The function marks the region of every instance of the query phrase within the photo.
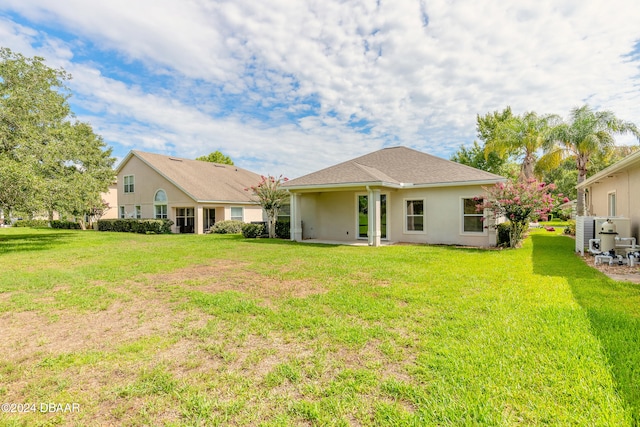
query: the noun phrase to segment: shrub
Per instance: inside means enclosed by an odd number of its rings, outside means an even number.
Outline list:
[[[510,244],[510,237],[511,223],[507,221],[497,225],[497,246],[504,247],[508,247]]]
[[[290,221],[284,221],[278,220],[276,223],[275,229],[276,237],[283,239],[290,239]]]
[[[14,227],[21,227],[42,228],[47,228],[50,226],[48,220],[19,220],[14,223]]]
[[[566,234],[574,236],[576,235],[576,221],[574,220],[570,220],[564,230],[564,234]]]
[[[256,223],[251,223],[242,225],[242,233],[243,237],[248,238],[255,238],[259,237],[263,234],[264,230],[264,225]]]
[[[52,221],[51,222],[51,228],[58,229],[80,229],[81,227],[79,223],[73,221],[61,220],[54,220]]]
[[[212,228],[211,226],[211,232],[217,234],[238,234],[242,232],[242,227],[244,223],[242,221],[234,220],[226,220],[224,221],[216,222]]]
[[[173,225],[173,221],[166,219],[107,219],[98,221],[98,231],[129,232],[145,234],[166,234],[171,233],[171,226]]]

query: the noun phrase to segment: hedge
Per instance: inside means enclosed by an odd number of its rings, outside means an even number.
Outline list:
[[[13,227],[22,227],[43,228],[48,228],[49,226],[49,221],[47,220],[18,220],[14,223]]]
[[[243,237],[248,238],[256,238],[261,237],[264,231],[264,225],[257,223],[249,223],[242,226],[242,233]]]
[[[211,233],[220,234],[238,234],[242,232],[242,226],[245,224],[241,221],[235,220],[226,220],[220,221],[215,223],[213,227],[211,227]]]
[[[166,234],[171,233],[171,227],[174,223],[170,220],[166,219],[106,219],[98,221],[98,231],[129,232],[144,234]]]
[[[80,229],[81,227],[79,223],[78,222],[63,220],[54,220],[50,223],[51,228],[58,229]]]

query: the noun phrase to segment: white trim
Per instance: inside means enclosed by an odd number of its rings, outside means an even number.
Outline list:
[[[422,235],[427,234],[427,205],[426,198],[422,197],[414,197],[410,198],[403,198],[403,234],[417,234]],[[423,211],[422,215],[423,221],[423,230],[408,230],[407,225],[408,214],[407,211],[407,201],[423,201]],[[418,215],[411,215],[414,216]]]
[[[333,184],[322,184],[300,185],[282,186],[289,191],[313,191],[337,189],[356,189],[356,191],[361,191],[368,187],[379,187],[395,189],[412,189],[446,187],[488,185],[495,184],[499,182],[505,182],[506,178],[502,179],[467,181],[443,182],[419,184],[409,183],[391,183],[382,181],[362,182],[357,182]]]
[[[611,191],[607,192],[607,209],[608,215],[606,216],[613,217],[617,216],[617,194],[616,190]],[[611,204],[611,200],[612,200],[611,196],[613,196],[613,204]],[[612,208],[613,206],[613,210],[612,212]]]

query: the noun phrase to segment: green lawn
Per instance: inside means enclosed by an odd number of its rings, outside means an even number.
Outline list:
[[[4,229],[0,231],[0,402],[37,404],[33,413],[0,413],[0,425],[336,425],[395,426],[452,425],[574,425],[613,426],[636,425],[640,419],[640,286],[611,281],[573,254],[573,239],[538,230],[517,250],[482,250],[436,246],[347,247],[245,239],[235,236],[144,235],[52,230]],[[75,412],[39,412],[49,404],[77,404]]]

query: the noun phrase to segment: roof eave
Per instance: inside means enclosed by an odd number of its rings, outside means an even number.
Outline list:
[[[578,189],[585,188],[593,184],[597,181],[604,178],[609,175],[616,173],[637,162],[640,161],[640,150],[615,163],[592,176],[586,179],[581,183],[575,186]]]
[[[500,182],[505,182],[507,178],[498,178],[494,179],[463,181],[431,183],[418,184],[410,183],[393,183],[377,181],[367,182],[357,182],[333,184],[294,185],[283,187],[288,190],[299,191],[320,190],[343,189],[358,187],[371,187],[373,186],[400,189],[426,188],[441,187],[449,187],[475,185],[491,185]]]

